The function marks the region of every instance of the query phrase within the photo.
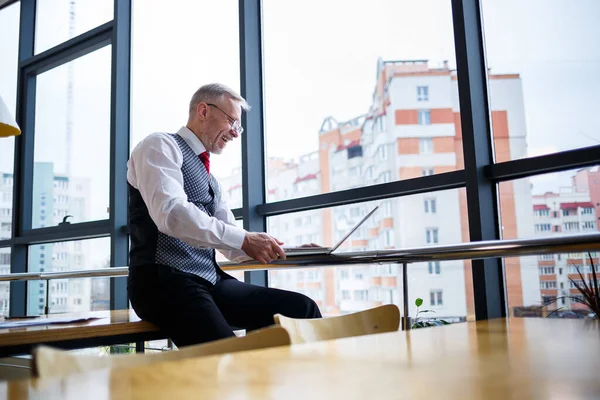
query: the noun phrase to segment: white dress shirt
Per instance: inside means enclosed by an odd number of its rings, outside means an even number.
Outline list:
[[[183,155],[175,140],[167,133],[154,133],[142,140],[132,151],[128,164],[127,180],[135,188],[139,190],[151,217],[160,232],[178,239],[194,247],[216,249],[230,260],[239,262],[249,257],[241,250],[246,231],[236,226],[234,216],[221,197],[215,205],[214,217],[210,216],[188,201],[183,185],[183,176],[181,171]],[[177,132],[197,155],[205,151],[204,145],[188,127],[183,127]]]

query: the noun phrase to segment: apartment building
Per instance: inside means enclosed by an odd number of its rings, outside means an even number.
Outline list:
[[[348,121],[338,122],[332,117],[325,118],[319,131],[319,150],[293,161],[270,159],[268,166],[268,201],[276,201],[453,171],[464,167],[456,74],[445,65],[432,69],[426,60],[388,61],[379,60],[372,105],[366,113]],[[420,247],[469,241],[465,190],[448,190],[438,192],[320,210],[314,210],[269,218],[268,231],[288,244],[315,242],[331,246],[377,203],[381,209],[341,247],[339,251]],[[271,286],[300,291],[312,297],[328,315],[351,312],[390,302],[401,304],[402,294],[401,270],[398,265],[359,265],[350,267],[323,268],[270,272]],[[474,314],[472,277],[469,260],[413,264],[409,266],[409,299],[424,298],[426,307],[436,311],[436,315],[455,320],[462,320]],[[521,84],[519,75],[490,75],[490,87],[495,148],[498,161],[520,158],[526,154],[526,132]],[[533,216],[531,212],[531,188],[529,182],[522,180],[501,184],[503,238],[529,237],[533,235]],[[505,260],[509,307],[536,304],[541,300],[536,257],[519,257]],[[242,181],[229,179],[230,187],[236,187]]]
[[[37,228],[56,226],[69,214],[74,221],[86,221],[89,214],[90,185],[87,179],[73,178],[54,173],[53,163],[37,162],[34,165],[34,182],[32,198],[32,227]],[[89,253],[89,244],[86,240],[35,245],[29,248],[29,272],[57,272],[89,268],[86,262],[86,257]],[[91,309],[91,283],[89,279],[58,279],[50,281],[48,299],[51,312],[68,312],[87,311]],[[0,228],[2,237],[10,237],[12,225],[12,197],[13,187],[12,174],[3,173],[0,185],[1,200],[0,205]],[[44,313],[47,293],[46,281],[28,281],[28,302],[27,309],[28,315],[36,315]],[[7,316],[9,308],[9,283],[1,283],[0,288],[0,313]],[[10,249],[0,249],[0,273],[10,273]]]
[[[554,236],[558,235],[594,232],[600,230],[600,175],[599,166],[579,170],[573,177],[570,186],[561,188],[558,192],[548,192],[541,195],[533,195],[533,201],[534,229],[537,236]],[[569,253],[567,254],[550,254],[538,256],[539,277],[542,301],[546,303],[553,301],[559,298],[558,302],[548,308],[553,309],[559,308],[569,309],[583,308],[583,306],[571,297],[582,298],[573,281],[582,285],[580,271],[586,281],[590,280],[592,271],[589,257],[587,253]],[[592,261],[596,267],[596,272],[600,272],[598,254],[592,253]]]

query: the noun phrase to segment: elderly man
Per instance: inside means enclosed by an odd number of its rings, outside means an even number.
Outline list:
[[[178,347],[233,336],[232,326],[252,330],[273,324],[273,315],[277,313],[296,318],[319,318],[321,314],[315,302],[302,294],[252,285],[240,282],[222,271],[215,259],[215,248],[233,262],[249,257],[263,263],[267,263],[279,257],[286,259],[281,242],[265,233],[248,232],[235,226],[234,217],[222,198],[220,185],[210,172],[210,154],[221,154],[229,142],[239,138],[243,130],[240,124],[241,112],[249,110],[247,102],[238,94],[222,84],[210,84],[202,87],[195,92],[190,102],[188,123],[176,133],[153,133],[135,147],[128,162],[129,206],[129,221],[131,236],[130,265],[128,291],[132,307],[141,318],[155,324],[168,334]]]

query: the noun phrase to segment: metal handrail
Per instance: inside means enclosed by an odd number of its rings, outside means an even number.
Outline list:
[[[411,263],[429,261],[438,261],[459,260],[521,256],[530,255],[592,251],[600,251],[600,233],[593,233],[529,239],[503,240],[473,242],[461,244],[424,247],[399,250],[380,250],[291,257],[286,260],[278,260],[266,265],[253,261],[238,263],[222,263],[221,268],[226,271],[255,270],[269,270],[372,263],[382,264],[393,263]],[[74,271],[64,272],[45,272],[19,273],[0,275],[0,282],[9,281],[44,280],[78,278],[116,277],[128,275],[128,266],[103,269]]]

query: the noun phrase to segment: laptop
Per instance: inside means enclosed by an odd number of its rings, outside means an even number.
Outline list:
[[[359,227],[380,207],[377,206],[369,212],[338,242],[332,247],[285,247],[283,248],[285,252],[286,256],[313,255],[322,255],[329,254],[338,249]]]

